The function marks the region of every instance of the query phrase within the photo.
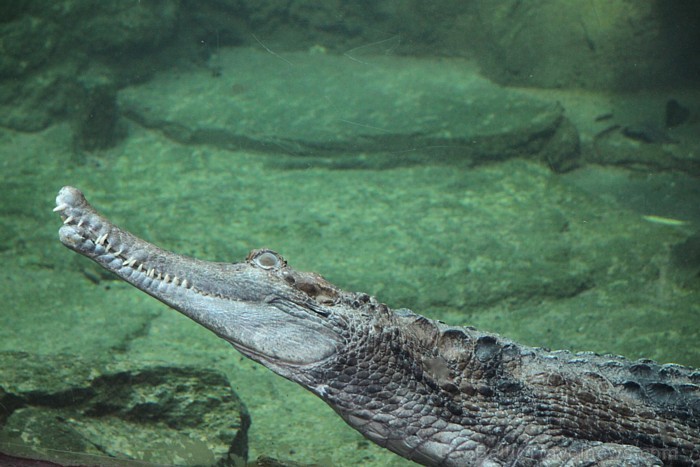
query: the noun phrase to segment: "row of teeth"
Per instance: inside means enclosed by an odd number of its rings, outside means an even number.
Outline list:
[[[135,258],[127,258],[122,256],[123,250],[121,249],[112,253],[116,257],[123,259],[123,266],[130,267],[140,273],[145,273],[147,277],[152,279],[161,280],[167,283],[172,283],[176,286],[181,286],[188,289],[191,286],[186,279],[181,280],[176,276],[170,276],[167,272],[164,276],[160,271],[157,271],[153,268],[146,269],[143,264],[138,262]],[[94,244],[104,247],[108,254],[112,248],[107,240],[108,234],[106,233],[94,240]],[[57,206],[52,210],[55,212],[61,212],[70,207],[66,203]],[[75,216],[68,216],[63,220],[63,224],[67,225],[71,223],[75,220]],[[77,227],[80,227],[85,223],[82,217],[77,223]]]

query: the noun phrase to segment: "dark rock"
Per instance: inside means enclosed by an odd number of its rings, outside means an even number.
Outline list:
[[[562,118],[562,121],[548,142],[542,150],[542,158],[555,172],[564,173],[579,167],[581,163],[581,149],[578,131],[571,121],[566,118]]]
[[[534,2],[477,0],[469,3],[453,27],[455,36],[461,29],[462,46],[477,57],[486,75],[497,82],[508,85],[557,88],[569,88],[574,87],[628,91],[633,89],[652,88],[680,82],[685,78],[697,80],[699,63],[695,51],[698,47],[697,20],[700,9],[697,2],[679,1],[655,2],[635,2],[622,5],[609,2],[588,2],[579,8],[571,8],[571,3],[565,0]]]
[[[671,99],[667,101],[666,108],[665,121],[666,127],[674,127],[680,125],[684,123],[689,119],[690,115],[690,111],[687,107],[683,106],[677,101],[675,99]]]
[[[665,130],[658,125],[638,124],[625,126],[613,125],[595,136],[590,161],[598,164],[622,166],[633,169],[652,170],[660,171],[667,170],[673,170],[686,173],[693,176],[700,176],[700,147],[695,134],[696,126],[683,127],[686,131],[672,133],[673,129]]]
[[[0,125],[13,129],[26,132],[40,131],[46,128],[56,121],[56,116],[65,114],[71,102],[68,96],[73,85],[66,77],[67,71],[60,69],[43,69],[39,72],[33,73],[21,80],[10,80],[0,83]]]
[[[673,143],[677,142],[667,133],[662,128],[647,124],[643,124],[639,125],[627,126],[622,128],[622,135],[630,139],[649,144],[658,143]]]
[[[113,144],[115,133],[112,128],[115,89],[124,83],[142,80],[150,76],[155,68],[172,66],[182,56],[187,62],[193,54],[191,48],[180,48],[175,33],[179,3],[165,0],[133,4],[113,0],[103,1],[89,0],[65,3],[37,1],[19,2],[16,6],[4,6],[0,26],[2,49],[0,56],[0,125],[22,131],[39,131],[56,122],[74,117],[78,108],[85,111],[86,118],[77,125],[76,147],[87,149],[107,147]],[[107,68],[109,82],[104,86],[86,85],[82,77],[89,74],[92,68]],[[179,55],[166,52],[179,49]]]
[[[2,37],[2,53],[0,53],[0,79],[15,78],[23,76],[47,62],[55,50],[58,42],[57,37],[59,33],[58,28],[55,24],[43,18],[31,16],[22,16],[14,21],[0,24],[0,37]],[[3,6],[3,16],[5,13],[5,6]]]
[[[113,82],[108,79],[104,79],[91,82],[80,83],[79,90],[80,98],[76,99],[77,107],[74,117],[74,149],[90,151],[110,148],[117,144],[126,134],[124,127],[119,125],[119,113],[116,99],[117,91]]]
[[[128,460],[171,465],[243,465],[247,456],[247,431],[250,421],[244,406],[232,390],[226,377],[212,370],[199,368],[141,367],[123,362],[111,365],[104,362],[86,360],[73,356],[41,356],[19,352],[0,352],[0,367],[2,371],[0,382],[0,452],[14,456],[66,463],[94,464],[117,465]]]
[[[158,50],[171,41],[174,34],[180,2],[161,0],[131,4],[116,0],[82,0],[66,6],[57,3],[33,2],[32,14],[48,19],[60,26],[65,46],[75,47],[75,52],[87,54],[106,54],[114,58],[119,55],[127,53],[140,55]]]
[[[61,465],[52,462],[39,460],[28,458],[12,456],[4,454],[0,452],[0,465],[7,467],[62,467]]]

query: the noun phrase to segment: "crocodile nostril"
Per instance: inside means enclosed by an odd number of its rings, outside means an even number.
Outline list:
[[[295,278],[291,274],[287,272],[283,272],[283,274],[282,274],[285,281],[291,285],[294,285],[296,282]]]
[[[320,289],[316,284],[308,282],[303,282],[298,284],[297,288],[304,292],[308,295],[312,297],[316,297],[320,293]]]

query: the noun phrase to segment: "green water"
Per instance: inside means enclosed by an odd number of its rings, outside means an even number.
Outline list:
[[[479,75],[477,66],[461,59],[391,57],[381,49],[376,58],[359,52],[332,55],[322,46],[283,55],[271,50],[256,38],[255,49],[222,49],[206,64],[166,68],[143,87],[127,86],[118,93],[120,139],[109,149],[87,150],[75,142],[76,118],[58,118],[43,131],[23,132],[0,127],[0,298],[1,302],[0,351],[20,351],[42,356],[79,356],[106,365],[196,367],[224,372],[253,418],[249,434],[250,460],[264,455],[307,464],[396,466],[412,464],[366,441],[318,398],[236,353],[226,342],[63,247],[56,236],[62,220],[52,211],[56,194],[63,185],[75,186],[114,223],[163,248],[207,260],[241,262],[250,250],[265,247],[281,253],[296,270],[317,272],[343,289],[370,293],[393,308],[402,307],[454,325],[472,325],[529,345],[616,354],[700,367],[700,218],[697,179],[675,172],[659,173],[646,166],[614,169],[588,164],[594,136],[612,122],[597,119],[614,98],[571,91],[568,95],[500,88]],[[551,154],[569,157],[581,138],[583,169],[563,175],[552,170]],[[640,100],[655,108],[668,98],[663,95],[628,97],[627,115],[636,115]],[[187,439],[179,456],[211,457],[202,441]],[[60,372],[24,376],[35,385],[60,378]],[[577,129],[559,134],[566,115]],[[633,149],[662,149],[623,139]],[[121,434],[147,440],[146,431]],[[697,121],[685,131],[696,140]],[[151,448],[168,452],[160,440]]]
[[[331,170],[312,166],[299,171],[277,167],[286,154],[265,155],[181,146],[135,126],[124,145],[76,163],[65,128],[59,126],[35,135],[2,133],[3,182],[2,233],[3,278],[0,289],[4,304],[1,348],[47,354],[64,353],[176,365],[202,365],[224,371],[252,414],[251,459],[263,454],[288,459],[329,464],[349,459],[349,464],[402,465],[406,462],[371,445],[349,428],[329,408],[302,389],[241,358],[227,344],[166,307],[102,273],[96,266],[62,247],[55,236],[61,220],[51,211],[55,194],[64,183],[80,187],[96,207],[120,225],[165,248],[206,259],[239,262],[251,248],[270,247],[282,253],[298,269],[316,271],[345,289],[368,291],[393,306],[407,307],[453,324],[475,325],[533,345],[617,353],[699,366],[697,291],[675,285],[658,254],[660,247],[683,237],[677,228],[646,222],[633,213],[568,186],[539,164],[520,161],[462,171],[429,163],[391,170]]]

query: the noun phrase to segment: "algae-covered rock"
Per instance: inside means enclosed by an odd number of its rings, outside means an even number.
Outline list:
[[[200,368],[146,367],[122,362],[117,365],[70,356],[42,356],[21,352],[1,352],[0,357],[0,452],[21,457],[43,459],[70,465],[81,464],[118,465],[126,461],[171,465],[244,465],[247,455],[247,431],[250,421],[244,405],[232,390],[225,376],[212,370]]]

